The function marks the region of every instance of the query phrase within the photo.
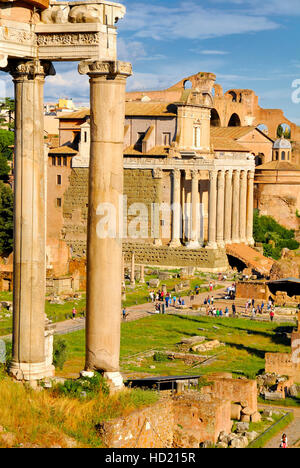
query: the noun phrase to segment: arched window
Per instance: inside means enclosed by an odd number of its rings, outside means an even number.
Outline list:
[[[211,112],[211,126],[214,127],[221,127],[221,124],[220,117],[216,109],[212,109]]]
[[[199,126],[194,126],[194,147],[196,148],[200,148],[201,146],[201,127]]]
[[[231,117],[228,124],[228,127],[234,127],[241,126],[241,121],[239,117],[235,112]]]
[[[232,102],[237,102],[237,95],[234,91],[230,91],[229,94],[230,95],[232,96]]]
[[[184,83],[184,89],[192,89],[192,82],[190,80],[186,80]]]
[[[281,159],[283,162],[286,158],[285,159],[286,154],[285,156],[285,151],[282,151],[281,155]]]
[[[278,161],[279,159],[279,151],[276,151],[275,154],[275,160]]]

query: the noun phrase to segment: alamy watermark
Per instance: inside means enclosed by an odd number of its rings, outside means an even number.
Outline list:
[[[300,102],[300,79],[295,79],[292,83],[292,88],[296,88],[295,89],[292,93],[292,102],[295,104],[299,104]]]
[[[126,195],[119,195],[118,206],[112,203],[102,203],[97,206],[96,215],[98,218],[96,226],[96,230],[98,238],[103,239],[111,238],[134,239],[166,239],[173,238],[180,239],[184,237],[187,241],[194,240],[203,241],[204,233],[204,212],[202,203],[184,203],[183,206],[179,203],[167,204],[169,203],[136,203],[128,204]]]

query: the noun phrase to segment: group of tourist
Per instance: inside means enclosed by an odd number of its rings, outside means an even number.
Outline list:
[[[263,315],[266,307],[266,306],[263,300],[260,304],[256,304],[256,302],[254,298],[253,299],[249,299],[246,303],[245,308],[245,312],[246,314],[250,313],[252,319],[259,315]],[[274,302],[271,297],[270,297],[267,304],[267,310],[269,314],[271,322],[272,320],[273,322],[275,315],[275,309]]]
[[[230,313],[229,308],[230,307],[226,306],[223,312],[223,308],[217,306],[211,305],[207,303],[206,311],[206,315],[209,316],[218,317],[222,318],[223,316],[228,317],[230,317]],[[231,309],[232,307],[232,316],[235,317],[238,315],[237,310],[235,303],[233,303]]]

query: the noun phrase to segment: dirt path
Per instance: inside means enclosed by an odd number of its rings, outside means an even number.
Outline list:
[[[195,315],[205,315],[204,308],[204,299],[208,297],[208,295],[214,296],[214,303],[221,307],[224,313],[226,306],[229,308],[230,313],[232,313],[232,302],[224,299],[227,287],[231,285],[231,282],[223,282],[221,283],[215,283],[223,286],[223,287],[214,291],[213,293],[204,292],[194,296],[193,300],[189,297],[182,297],[185,301],[185,307],[176,307],[170,306],[166,311],[167,314]],[[127,313],[126,321],[128,322],[138,320],[148,316],[155,315],[155,304],[150,302],[147,303],[129,307],[126,309]],[[55,334],[61,335],[71,333],[85,328],[85,318],[77,318],[74,320],[68,320],[56,323]],[[245,307],[246,299],[239,298],[235,300],[237,312],[240,317],[249,319],[251,315],[245,315]],[[291,321],[291,317],[281,316],[275,318],[276,321],[281,322]],[[203,306],[203,312],[194,311],[190,308],[197,305],[198,306]],[[258,318],[258,320],[269,320],[268,314],[264,314],[264,316]],[[11,339],[11,335],[8,335],[0,337],[6,339]]]

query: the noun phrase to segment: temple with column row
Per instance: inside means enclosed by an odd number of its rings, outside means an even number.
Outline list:
[[[126,221],[123,249],[127,260],[134,251],[138,263],[177,266],[195,265],[204,270],[220,270],[229,268],[225,248],[227,244],[244,244],[253,245],[253,207],[255,155],[251,149],[228,136],[227,130],[214,133],[211,120],[213,103],[212,91],[215,81],[215,75],[208,73],[199,73],[196,88],[184,89],[179,102],[156,102],[144,96],[139,100],[131,100],[129,92],[126,99],[124,138],[124,184],[125,206],[124,217]],[[75,112],[62,114],[59,118],[59,146],[50,148],[48,156],[48,225],[47,256],[49,267],[61,274],[60,261],[69,255],[79,259],[86,255],[86,224],[88,204],[88,181],[90,141],[90,112],[88,108]],[[254,127],[235,127],[241,137],[250,135],[253,145],[264,145],[272,155],[272,140]],[[130,227],[137,217],[142,227],[132,237]],[[146,208],[139,212],[138,207],[141,203]],[[156,220],[156,228],[153,230],[153,216]]]

